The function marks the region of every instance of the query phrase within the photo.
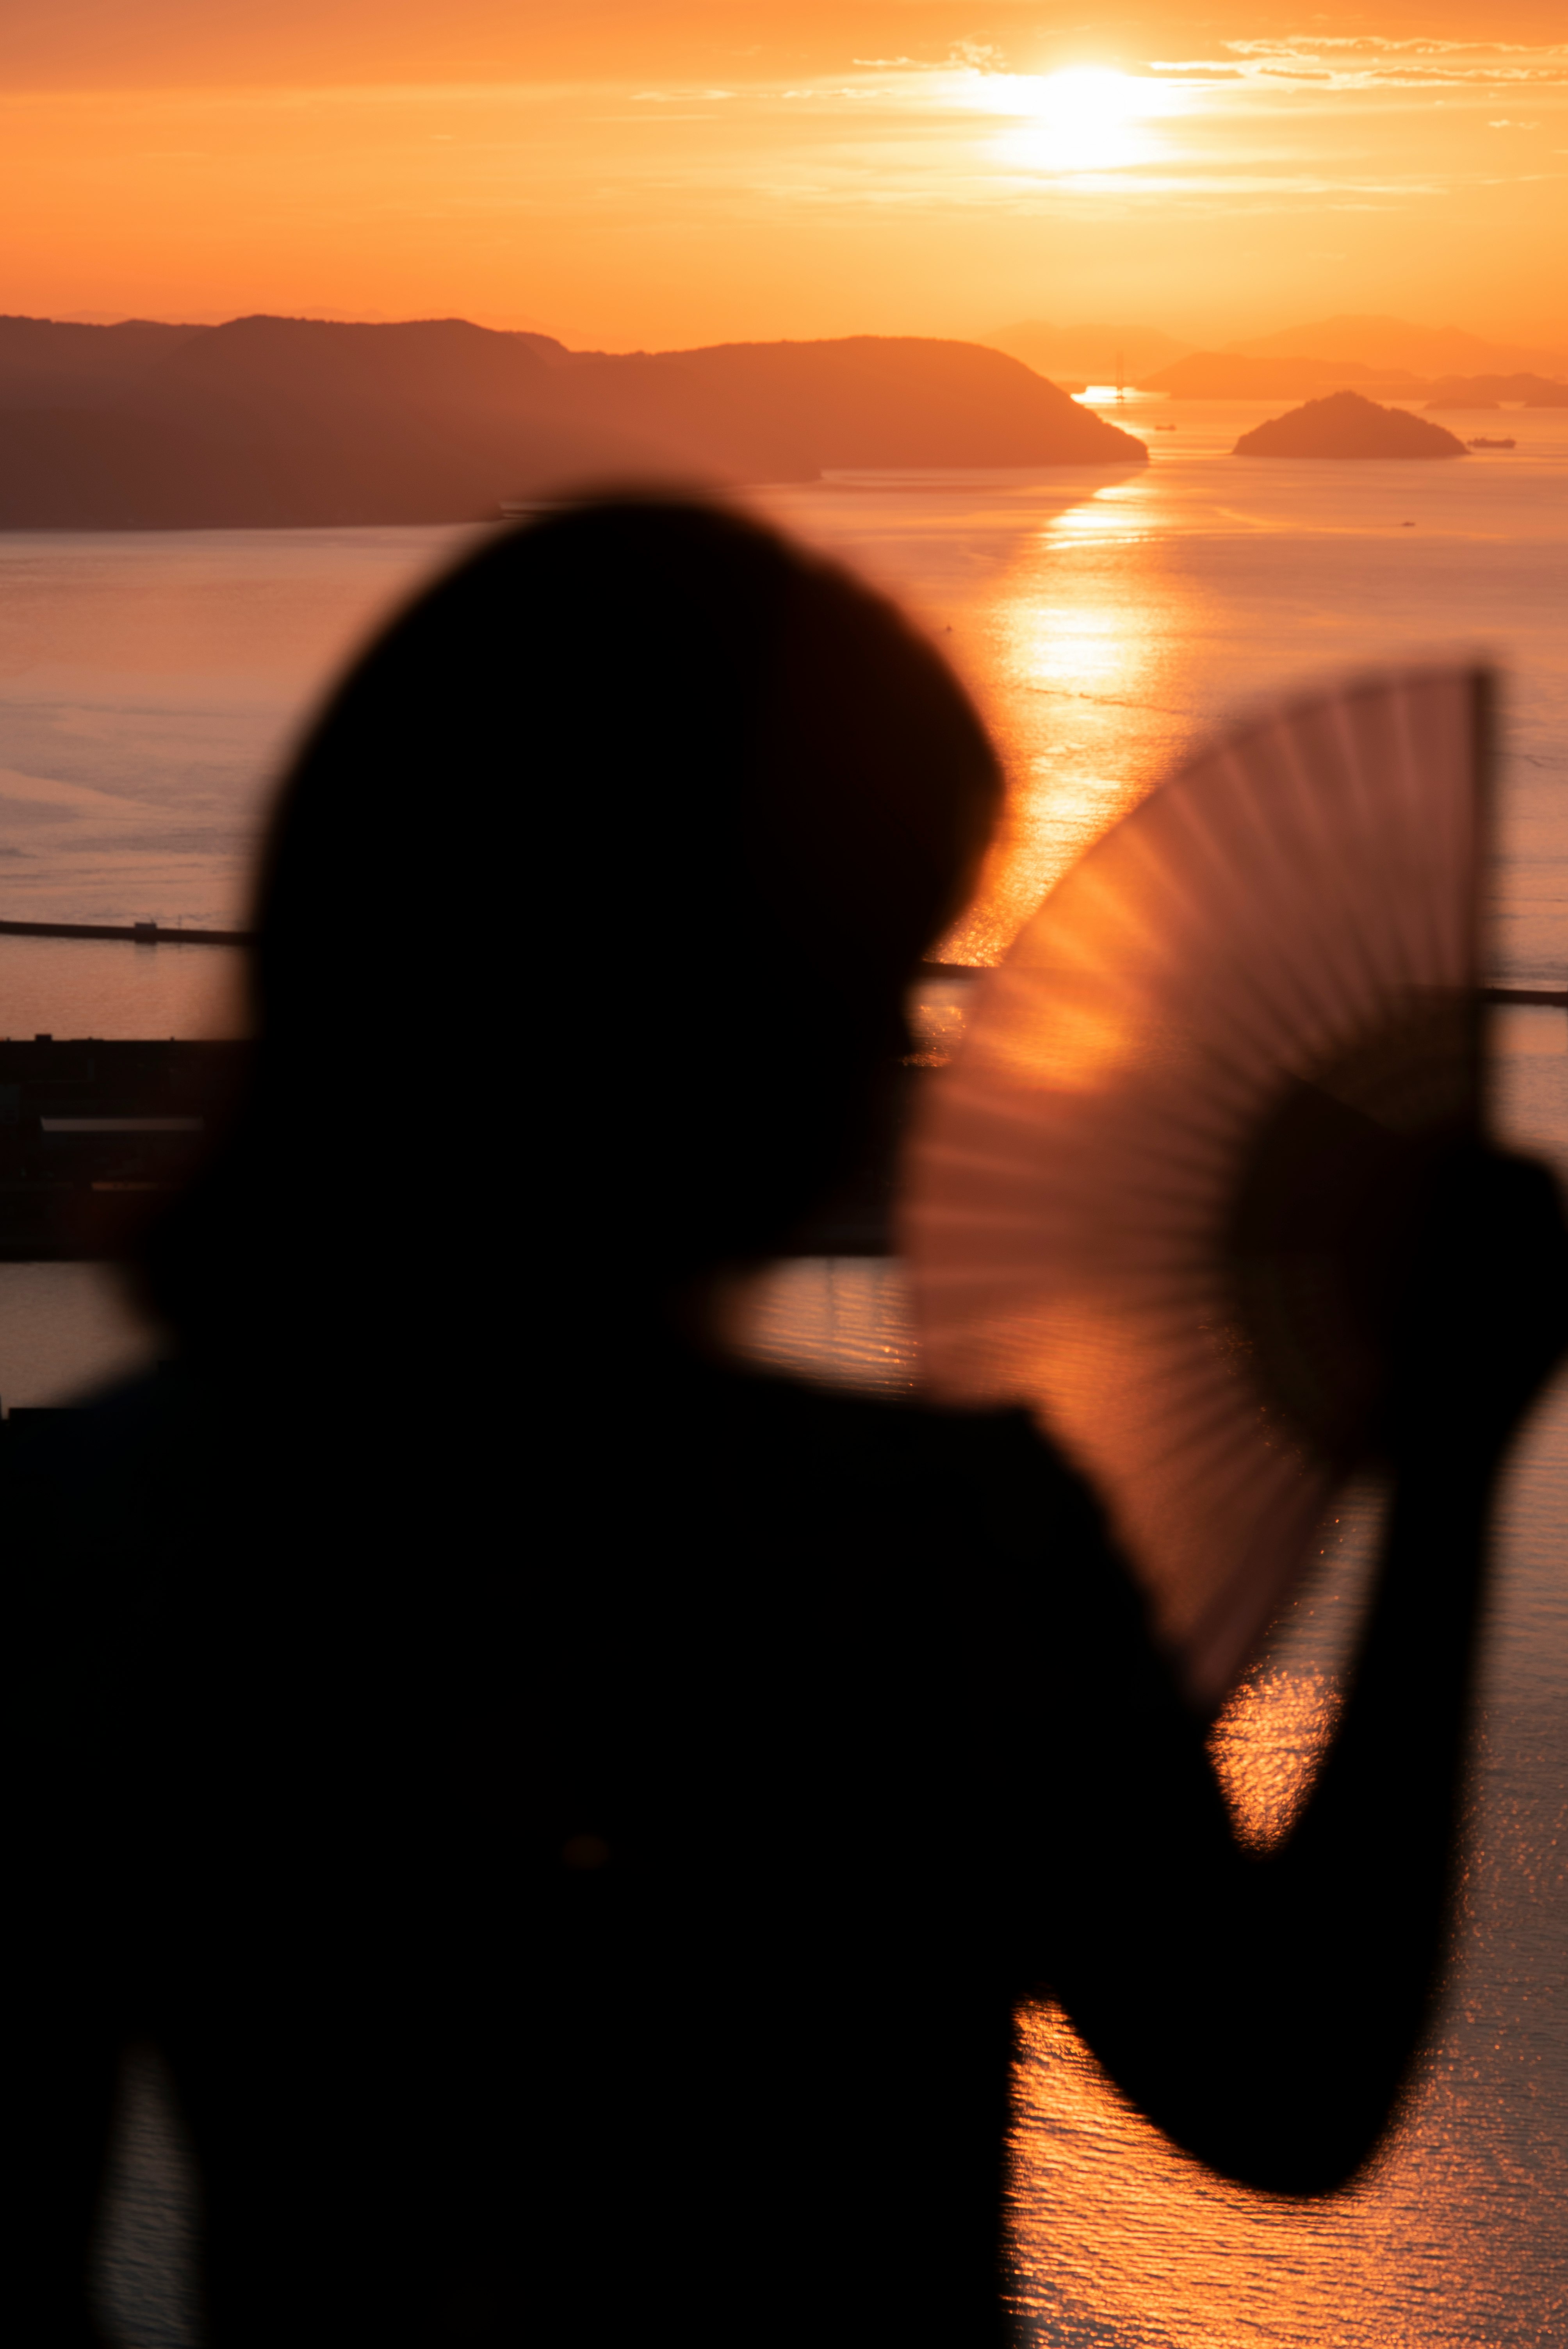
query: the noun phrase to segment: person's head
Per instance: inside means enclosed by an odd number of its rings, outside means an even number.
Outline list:
[[[150,1265],[167,1309],[186,1325],[319,1280],[365,1301],[376,1283],[448,1250],[522,1249],[543,1277],[582,1268],[655,1289],[774,1248],[841,1172],[878,1066],[901,1047],[903,992],[916,962],[964,903],[999,804],[999,771],[979,720],[943,662],[888,603],[754,521],[701,503],[635,498],[583,502],[490,543],[412,604],[357,663],[328,705],[285,782],[262,864],[254,978],[259,1039],[254,1101],[226,1157],[153,1247]]]

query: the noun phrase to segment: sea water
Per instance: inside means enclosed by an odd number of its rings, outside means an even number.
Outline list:
[[[945,944],[952,959],[993,959],[1071,858],[1223,721],[1273,695],[1392,659],[1484,656],[1503,667],[1501,758],[1489,950],[1494,976],[1518,984],[1568,976],[1568,415],[1542,410],[1475,421],[1519,446],[1449,463],[1325,464],[1232,458],[1231,443],[1265,408],[1131,399],[1112,414],[1149,439],[1152,463],[1114,480],[1063,471],[849,476],[756,494],[755,505],[898,595],[964,674],[998,738],[1009,775],[1008,815],[975,903]],[[1026,2013],[1016,2099],[1016,2263],[1028,2325],[1038,2342],[1140,2349],[1535,2344],[1568,2334],[1568,1390],[1558,1388],[1521,1446],[1504,1496],[1498,1595],[1484,1671],[1475,1796],[1447,1998],[1406,2108],[1368,2177],[1326,2203],[1276,2201],[1223,2184],[1171,2149],[1101,2079],[1062,2015],[1045,2003]],[[277,777],[343,659],[418,584],[485,533],[409,530],[0,535],[0,917],[229,926],[245,919],[250,866]],[[1225,1718],[1217,1753],[1239,1815],[1260,1833],[1285,1814],[1328,1721],[1376,1526],[1376,1495],[1349,1495],[1326,1561]],[[0,1034],[237,1033],[246,1016],[232,955],[197,947],[79,946],[0,938]],[[150,2058],[134,2058],[98,2258],[106,2306],[123,2337],[150,2349],[196,2337],[181,2261],[191,2224],[188,2168]],[[764,1356],[889,1392],[911,1387],[919,1367],[896,1264],[790,1266],[756,1299],[750,1337]],[[126,1368],[158,1342],[90,1267],[0,1267],[0,1398],[52,1401]],[[1503,1023],[1499,1110],[1511,1133],[1568,1164],[1568,1018],[1522,1010]],[[482,810],[443,784],[431,820],[485,831]],[[962,1028],[962,998],[931,992],[922,1011],[937,1030]]]

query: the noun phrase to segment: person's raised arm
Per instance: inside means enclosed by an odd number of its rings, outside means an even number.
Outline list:
[[[1398,1338],[1386,1444],[1394,1480],[1379,1578],[1338,1730],[1294,1832],[1282,1847],[1260,1857],[1235,1843],[1202,1742],[1151,1653],[1126,1682],[1076,1707],[1074,1796],[1049,1835],[1051,1985],[1112,2077],[1177,2141],[1226,2174],[1275,2191],[1318,2192],[1344,2182],[1369,2155],[1388,2116],[1425,2022],[1442,1953],[1492,1495],[1508,1443],[1568,1342],[1568,1240],[1552,1178],[1529,1164],[1479,1151],[1453,1162],[1439,1185]]]

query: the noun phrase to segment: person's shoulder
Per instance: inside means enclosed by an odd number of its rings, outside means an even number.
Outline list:
[[[82,1539],[133,1544],[147,1526],[151,1492],[164,1484],[191,1489],[210,1453],[197,1424],[203,1416],[201,1392],[186,1376],[165,1368],[130,1379],[59,1409],[15,1409],[0,1429],[0,1491],[14,1537],[26,1532],[38,1547],[57,1549]]]
[[[64,1408],[15,1411],[0,1428],[0,1506],[6,1529],[0,1613],[8,1633],[13,1728],[41,1753],[68,1745],[82,1765],[111,1750],[136,1686],[146,1682],[150,1645],[166,1635],[172,1557],[190,1512],[208,1523],[212,1513],[191,1489],[190,1461],[202,1451],[175,1439],[174,1431],[190,1408],[178,1381],[151,1372]]]
[[[15,1407],[4,1423],[4,1444],[0,1458],[31,1473],[44,1474],[100,1463],[106,1466],[138,1455],[170,1434],[192,1411],[199,1390],[177,1367],[163,1364],[84,1396],[70,1404],[46,1408]]]

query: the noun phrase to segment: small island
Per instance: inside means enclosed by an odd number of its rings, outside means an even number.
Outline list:
[[[1464,442],[1449,430],[1404,409],[1384,407],[1354,391],[1344,390],[1313,400],[1241,436],[1232,452],[1243,456],[1334,459],[1429,459],[1461,457],[1468,453]]]

